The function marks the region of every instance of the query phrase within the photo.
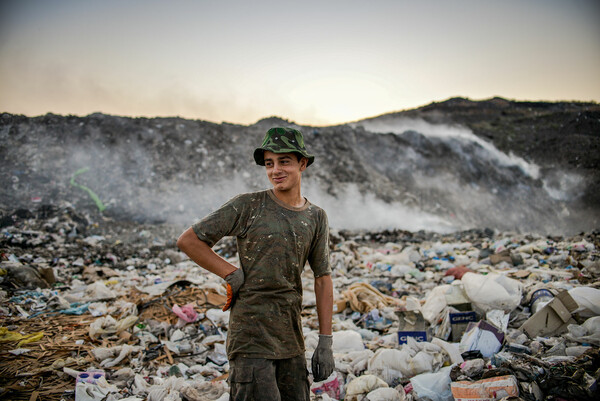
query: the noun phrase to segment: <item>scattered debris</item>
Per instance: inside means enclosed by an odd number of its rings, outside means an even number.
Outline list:
[[[332,260],[335,302],[333,349],[337,370],[325,381],[312,383],[310,396],[317,400],[434,400],[471,399],[492,400],[514,396],[525,400],[562,399],[597,400],[600,374],[600,268],[600,234],[595,232],[568,238],[535,236],[477,230],[444,235],[420,232],[354,233],[332,231]],[[225,350],[229,313],[220,310],[227,296],[221,279],[201,269],[175,249],[174,241],[183,228],[160,226],[131,226],[106,219],[95,223],[69,206],[21,213],[2,228],[0,271],[0,397],[8,399],[81,400],[228,400],[228,363]],[[308,268],[303,275],[306,355],[309,359],[319,339],[312,276]],[[232,263],[239,265],[233,239],[225,238],[214,249]]]

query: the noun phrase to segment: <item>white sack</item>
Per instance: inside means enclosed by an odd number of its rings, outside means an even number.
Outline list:
[[[475,307],[484,312],[495,309],[503,310],[506,312],[511,312],[520,304],[522,296],[522,286],[520,282],[502,275],[494,273],[483,275],[475,273],[466,272],[461,279],[464,288],[467,295]]]

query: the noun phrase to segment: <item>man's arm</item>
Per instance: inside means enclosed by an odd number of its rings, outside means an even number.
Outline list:
[[[190,227],[178,238],[177,243],[178,248],[186,254],[192,260],[205,269],[223,278],[227,276],[231,273],[237,270],[237,268],[215,253],[209,245],[198,238],[198,237],[191,227]]]
[[[326,275],[315,278],[314,288],[316,297],[316,302],[319,325],[319,330],[320,334],[328,335],[332,335],[333,295],[333,287],[332,280],[330,275]]]
[[[332,347],[333,343],[332,328],[333,298],[333,285],[330,275],[327,275],[315,278],[315,290],[317,310],[319,325],[319,341],[311,360],[312,373],[315,381],[320,381],[324,380],[331,375],[335,367],[335,362],[333,356]]]

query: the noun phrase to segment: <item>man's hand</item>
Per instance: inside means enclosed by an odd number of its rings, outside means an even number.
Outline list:
[[[318,345],[312,357],[311,363],[313,376],[315,381],[321,381],[330,376],[334,369],[335,365],[332,349],[332,342],[333,340],[332,335],[326,335],[320,334]]]
[[[236,298],[240,288],[244,282],[245,277],[242,269],[238,268],[231,273],[226,276],[225,279],[227,283],[227,300],[225,305],[222,310],[226,311],[231,308]]]

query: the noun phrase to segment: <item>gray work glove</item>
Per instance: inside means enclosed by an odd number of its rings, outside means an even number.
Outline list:
[[[313,376],[315,381],[321,381],[330,376],[334,369],[335,365],[332,349],[332,345],[333,339],[332,335],[326,335],[320,334],[318,345],[314,352],[311,362]]]
[[[236,298],[240,288],[244,282],[245,277],[244,276],[243,269],[239,268],[234,271],[226,276],[225,279],[227,283],[227,298],[226,303],[222,310],[226,311],[231,308]]]

